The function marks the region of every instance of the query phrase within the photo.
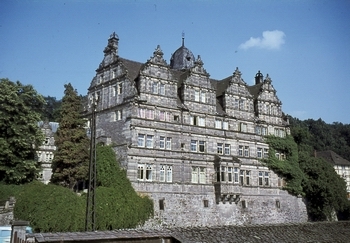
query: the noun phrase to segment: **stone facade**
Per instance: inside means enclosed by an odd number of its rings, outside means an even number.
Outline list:
[[[44,182],[42,183],[48,184],[51,178],[52,172],[51,164],[54,156],[54,152],[56,151],[55,140],[54,135],[58,127],[58,123],[54,122],[50,122],[44,121],[46,122],[39,122],[39,126],[41,129],[45,137],[45,139],[42,145],[36,150],[38,161],[41,166],[41,173],[40,171],[38,180]]]
[[[252,223],[303,222],[307,220],[305,205],[300,198],[292,196],[282,190],[283,180],[259,161],[268,155],[268,147],[263,136],[271,134],[283,137],[289,134],[289,125],[282,113],[281,104],[272,85],[272,80],[268,75],[264,78],[260,71],[256,74],[254,86],[247,85],[241,77],[241,73],[237,68],[232,75],[222,80],[212,79],[203,66],[203,62],[200,56],[195,59],[192,53],[184,45],[184,38],[180,48],[172,55],[170,65],[164,60],[162,49],[158,45],[151,58],[144,63],[137,62],[118,57],[118,37],[114,32],[108,40],[108,44],[104,51],[104,58],[99,66],[88,90],[88,99],[98,99],[96,111],[96,137],[98,141],[113,145],[120,163],[127,171],[127,175],[137,192],[151,197],[154,201],[155,218],[147,223],[174,226],[222,225]],[[87,106],[87,118],[92,110]],[[284,154],[277,154],[282,160]]]

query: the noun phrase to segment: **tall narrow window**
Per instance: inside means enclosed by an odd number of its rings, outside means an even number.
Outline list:
[[[244,170],[240,170],[240,185],[244,185]]]
[[[240,126],[240,131],[243,132],[247,132],[247,124],[245,123],[241,123]]]
[[[204,127],[205,125],[205,118],[201,117],[199,117],[198,121],[198,125]]]
[[[164,121],[165,121],[165,112],[163,111],[159,111],[159,120]]]
[[[245,157],[249,157],[249,146],[245,146],[244,149],[244,155]]]
[[[199,141],[199,152],[205,152],[205,141]]]
[[[239,147],[238,154],[239,156],[243,156],[243,146],[240,145]]]
[[[259,172],[258,182],[259,186],[263,186],[263,173],[264,172],[260,171]]]
[[[138,111],[138,116],[141,118],[145,118],[145,109],[143,108],[139,108]]]
[[[222,126],[222,127],[224,130],[228,130],[228,122],[227,121],[223,121]]]
[[[234,183],[238,183],[239,181],[239,176],[238,175],[239,171],[238,167],[234,167]]]
[[[191,179],[192,183],[198,183],[198,167],[192,167],[192,181]]]
[[[228,183],[229,182],[233,182],[232,169],[232,167],[228,167],[227,170]]]
[[[215,121],[215,128],[221,129],[222,127],[222,121],[217,119]]]
[[[159,202],[159,210],[164,210],[164,199],[160,199]]]
[[[250,171],[248,170],[244,172],[246,173],[245,174],[246,178],[245,177],[246,181],[246,185],[250,185]]]
[[[165,147],[165,137],[161,136],[160,135],[159,147],[160,149],[164,149]]]
[[[206,101],[206,96],[205,92],[201,91],[203,92],[200,92],[200,102],[205,103]]]
[[[144,180],[144,165],[139,164],[138,167],[138,179],[140,180]]]
[[[226,155],[230,155],[230,148],[231,148],[230,144],[225,144],[224,153]]]
[[[165,84],[163,84],[161,83],[159,87],[159,94],[164,95],[165,95]]]
[[[119,83],[118,86],[118,92],[116,93],[121,94],[122,94],[123,88],[123,87],[122,83]]]
[[[205,184],[205,180],[206,182],[205,177],[205,168],[203,167],[199,167],[200,174],[199,175],[199,183],[204,184]]]
[[[197,152],[197,140],[191,140],[191,146],[190,144],[191,151],[196,152]]]
[[[264,158],[268,158],[268,149],[266,148],[264,148]]]
[[[226,180],[225,176],[226,172],[226,167],[225,166],[221,166],[220,170],[221,174],[220,178],[221,176],[221,181],[225,181]]]
[[[200,100],[200,92],[198,91],[194,91],[195,93],[195,101],[199,102]]]
[[[152,179],[152,166],[148,164],[147,163],[146,170],[146,180],[151,181]]]
[[[145,134],[139,134],[138,137],[138,146],[140,147],[144,147],[145,145]]]
[[[153,136],[151,135],[147,135],[146,140],[146,147],[149,148],[153,148]]]
[[[219,154],[223,154],[223,144],[221,143],[217,143],[217,153]]]
[[[166,139],[166,148],[167,150],[171,150],[171,139],[172,138],[168,137]]]
[[[258,158],[262,158],[262,148],[257,148],[257,156]]]
[[[165,180],[165,165],[160,165],[160,168],[159,181],[164,182]]]
[[[269,172],[265,172],[264,174],[264,178],[265,186],[269,186],[269,182],[270,184],[269,179]]]
[[[153,82],[152,87],[152,93],[157,94],[158,94],[158,83],[157,82]]]
[[[169,165],[167,167],[167,174],[166,181],[168,182],[172,182],[172,167],[173,166]]]

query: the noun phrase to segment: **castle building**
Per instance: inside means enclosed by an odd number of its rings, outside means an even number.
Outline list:
[[[301,197],[295,197],[282,190],[283,180],[259,161],[267,156],[269,147],[263,136],[271,134],[282,137],[289,133],[289,125],[282,112],[281,103],[277,96],[270,77],[259,72],[255,75],[255,85],[250,86],[245,83],[238,68],[229,76],[222,80],[212,79],[205,69],[201,57],[195,58],[193,54],[184,44],[184,37],[180,47],[172,54],[169,65],[164,59],[162,50],[158,44],[150,59],[143,63],[122,58],[118,54],[118,37],[114,32],[108,40],[103,59],[99,66],[88,90],[88,99],[98,99],[96,110],[96,139],[100,142],[113,145],[119,162],[127,170],[127,175],[136,191],[143,195],[148,195],[154,202],[155,216],[148,223],[159,223],[170,226],[192,226],[259,223],[303,222],[307,220],[306,209]],[[284,159],[284,154],[276,153],[280,159]]]
[[[48,184],[50,181],[52,173],[52,169],[51,166],[55,151],[56,151],[55,140],[54,135],[57,130],[58,126],[58,123],[54,122],[42,121],[38,124],[45,137],[45,139],[43,143],[36,151],[38,162],[39,162],[41,166],[41,170],[39,174],[38,180],[46,184]]]

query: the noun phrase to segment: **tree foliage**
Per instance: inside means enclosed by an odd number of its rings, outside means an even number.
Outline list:
[[[314,221],[323,220],[332,220],[334,217],[334,213],[342,214],[343,218],[349,218],[350,205],[347,199],[346,185],[344,180],[336,173],[332,165],[321,158],[314,157],[313,151],[316,145],[314,139],[316,135],[309,132],[309,128],[301,121],[295,120],[292,122],[291,131],[292,137],[280,138],[273,136],[267,136],[267,143],[270,145],[269,158],[263,161],[278,174],[286,178],[287,184],[285,189],[294,194],[302,194],[305,198],[309,219]],[[318,137],[326,140],[317,143],[330,146],[332,139],[325,139],[328,135],[321,129],[326,129],[327,126],[324,123],[321,127],[313,128],[313,132],[318,134]],[[275,156],[276,151],[283,152],[286,156],[286,160],[280,161]]]
[[[23,185],[10,185],[0,184],[0,200],[6,199],[10,196],[15,196],[16,200],[14,215],[16,219],[27,220],[36,232],[51,232],[84,231],[85,225],[86,193],[81,196],[64,187],[52,184],[46,185],[40,182],[36,181]],[[115,158],[115,154],[112,148],[108,146],[97,146],[97,170],[98,186],[96,190],[96,226],[97,230],[108,230],[126,228],[133,228],[144,223],[153,213],[153,202],[147,197],[139,196],[134,190],[129,180],[127,179],[125,171],[120,168]],[[111,173],[107,172],[112,169]]]
[[[62,100],[61,113],[60,111],[59,127],[56,133],[55,140],[57,149],[52,162],[52,166],[53,174],[51,180],[52,183],[59,184],[72,189],[76,186],[78,181],[85,180],[87,179],[89,156],[89,140],[87,136],[85,128],[84,129],[85,122],[81,116],[82,106],[82,101],[76,90],[75,91],[70,83],[65,86],[65,94]]]
[[[0,167],[0,180],[10,183],[17,184],[23,183],[34,180],[36,178],[39,166],[36,160],[35,148],[41,144],[43,140],[43,136],[38,126],[38,121],[40,121],[40,115],[44,102],[43,97],[37,93],[31,85],[22,85],[19,81],[13,82],[7,79],[0,79]]]
[[[97,149],[97,185],[99,186],[96,191],[96,195],[97,207],[96,212],[97,230],[106,229],[131,228],[143,223],[153,214],[153,202],[147,197],[141,197],[135,192],[130,182],[127,178],[125,170],[121,169],[116,159],[115,153],[110,146],[104,146],[100,145]]]
[[[52,122],[59,122],[60,114],[60,110],[62,102],[62,100],[57,100],[56,97],[52,97],[48,96],[43,98],[45,99],[45,101],[44,110],[43,108],[42,116],[42,120],[46,120]]]

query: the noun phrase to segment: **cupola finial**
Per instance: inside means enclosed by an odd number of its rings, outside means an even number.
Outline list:
[[[184,46],[184,42],[185,34],[183,30],[182,35],[182,46]]]

